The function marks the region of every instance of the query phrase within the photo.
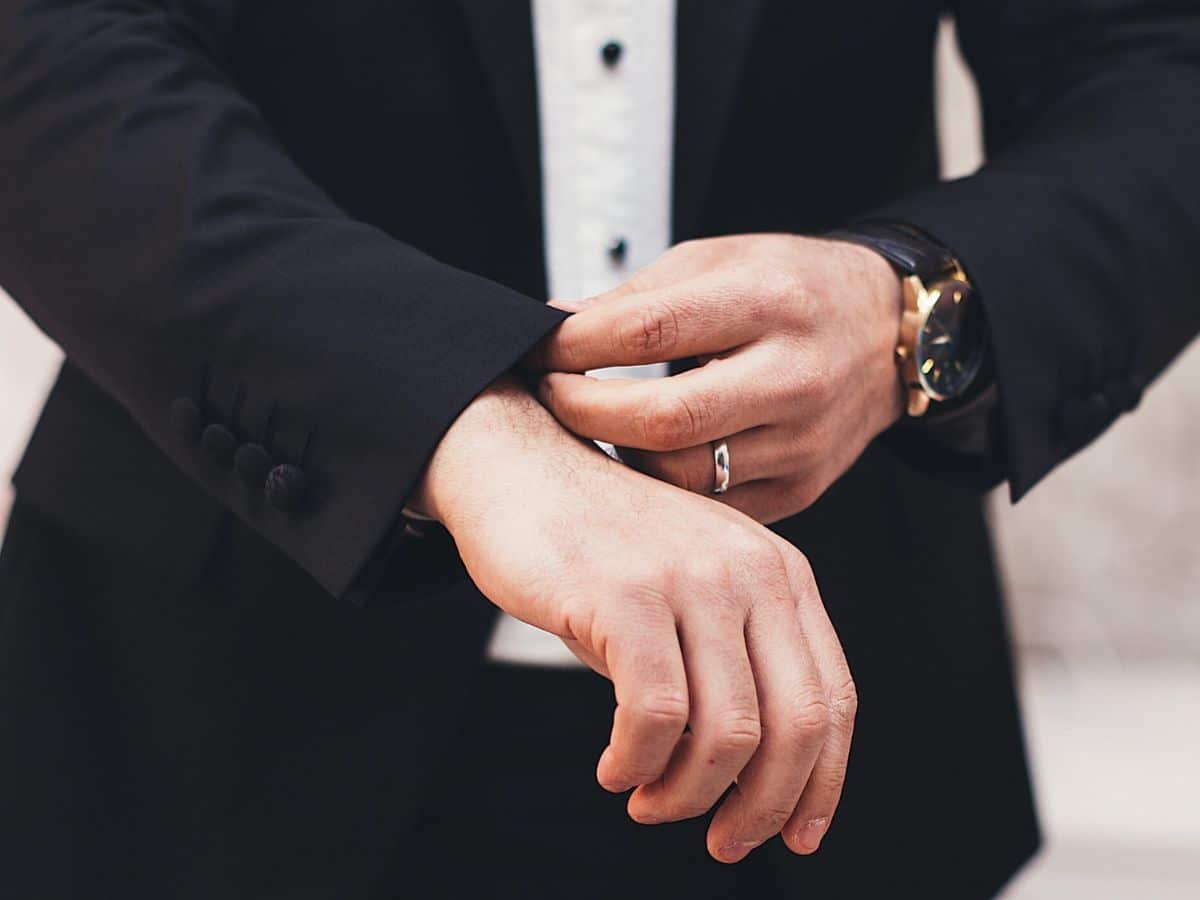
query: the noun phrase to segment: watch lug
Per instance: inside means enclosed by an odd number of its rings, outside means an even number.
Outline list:
[[[910,388],[908,392],[907,409],[907,413],[909,417],[916,418],[923,416],[928,410],[931,403],[931,397],[920,388]]]

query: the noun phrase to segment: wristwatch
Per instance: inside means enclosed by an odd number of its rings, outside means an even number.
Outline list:
[[[932,405],[963,398],[972,387],[982,367],[988,346],[986,318],[982,304],[955,255],[919,229],[901,222],[869,221],[828,233],[826,237],[855,243],[876,251],[888,261],[903,279],[903,308],[899,341],[894,354],[907,394],[907,412],[910,417],[922,417]]]

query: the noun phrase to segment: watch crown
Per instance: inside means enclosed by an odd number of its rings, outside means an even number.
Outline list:
[[[896,364],[901,366],[906,363],[909,357],[908,347],[899,344],[894,351],[894,356]]]

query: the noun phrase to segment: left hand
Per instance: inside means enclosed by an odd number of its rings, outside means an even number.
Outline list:
[[[897,420],[903,409],[903,392],[893,356],[898,340],[902,301],[900,279],[877,253],[850,243],[779,234],[759,234],[698,240],[677,245],[616,290],[585,301],[553,301],[555,306],[576,312],[541,345],[539,362],[548,370],[539,387],[540,399],[564,426],[579,435],[616,444],[623,460],[649,474],[694,492],[711,494],[715,486],[714,443],[728,442],[732,486],[718,498],[764,523],[790,516],[811,504],[852,465],[871,440]],[[651,363],[693,356],[702,362],[699,368],[660,380],[598,379],[579,374],[594,368]]]

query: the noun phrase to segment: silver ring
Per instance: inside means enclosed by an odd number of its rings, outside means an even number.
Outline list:
[[[717,495],[725,493],[729,488],[731,479],[730,456],[727,442],[723,441],[714,445],[715,476],[713,494]]]

